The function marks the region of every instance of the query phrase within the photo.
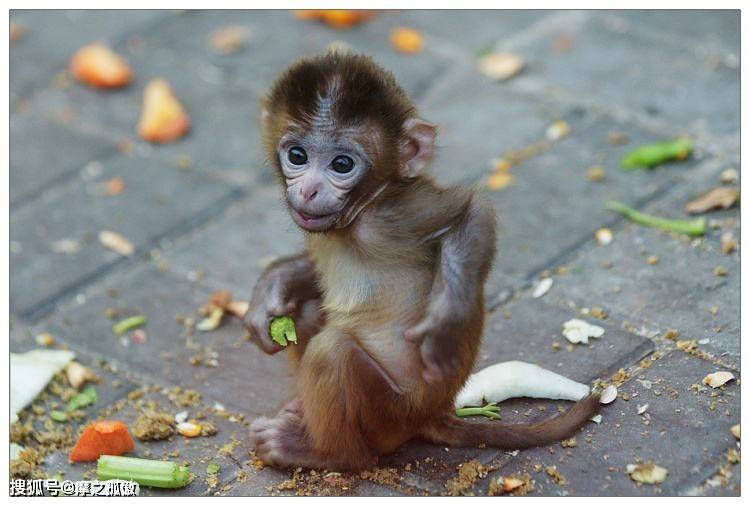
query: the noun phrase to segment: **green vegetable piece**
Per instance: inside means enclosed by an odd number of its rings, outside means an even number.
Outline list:
[[[57,422],[62,423],[66,422],[68,420],[68,416],[65,412],[59,411],[51,411],[50,413],[50,417],[53,421]]]
[[[605,204],[606,209],[620,213],[633,222],[646,226],[653,227],[684,234],[691,236],[701,236],[706,234],[706,217],[701,217],[696,219],[690,220],[669,219],[657,217],[640,212],[622,203],[615,201],[607,201]]]
[[[482,407],[467,407],[456,409],[455,414],[460,417],[473,416],[479,415],[495,419],[500,419],[500,407],[495,403],[490,403]]]
[[[117,479],[135,481],[141,485],[162,488],[178,488],[186,486],[190,481],[190,474],[188,468],[172,462],[128,457],[102,455],[97,462],[97,476],[99,480],[106,480]]]
[[[112,329],[115,334],[119,336],[130,330],[137,328],[146,324],[148,319],[143,315],[138,315],[129,317],[122,320],[115,324]]]
[[[272,319],[270,325],[270,333],[273,341],[283,347],[287,346],[289,342],[297,343],[297,337],[295,325],[293,318],[289,316],[280,316]]]
[[[691,153],[693,149],[693,145],[691,141],[686,139],[678,139],[676,140],[663,142],[642,146],[628,153],[621,161],[621,168],[624,170],[633,170],[642,167],[651,168],[671,160],[682,160],[688,157]]]
[[[207,473],[213,475],[218,474],[220,470],[220,466],[217,464],[212,462],[207,465],[206,470]]]
[[[81,392],[70,399],[66,407],[67,412],[75,411],[79,409],[95,403],[98,399],[97,391],[93,386],[89,385]]]

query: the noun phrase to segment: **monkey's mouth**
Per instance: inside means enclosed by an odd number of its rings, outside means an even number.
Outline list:
[[[301,227],[306,230],[316,232],[323,231],[331,227],[335,222],[339,216],[338,212],[327,214],[317,215],[304,212],[292,208],[291,210],[294,221]]]

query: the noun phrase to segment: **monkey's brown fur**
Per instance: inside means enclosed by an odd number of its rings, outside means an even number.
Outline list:
[[[294,313],[301,342],[284,349],[296,374],[296,396],[274,417],[255,420],[250,433],[260,458],[273,465],[357,470],[374,465],[380,455],[387,454],[414,436],[444,445],[468,446],[482,444],[513,449],[546,444],[563,438],[587,421],[597,409],[598,396],[592,395],[574,405],[567,413],[538,424],[510,425],[493,421],[472,422],[452,416],[454,398],[475,365],[485,319],[483,289],[495,252],[495,221],[493,212],[468,189],[442,187],[415,169],[427,162],[431,151],[430,125],[418,119],[415,108],[390,74],[362,55],[333,53],[296,63],[277,80],[264,103],[264,140],[269,157],[287,188],[287,201],[296,189],[282,171],[281,138],[291,132],[310,146],[306,170],[330,170],[315,164],[315,147],[346,141],[357,142],[366,151],[371,163],[357,185],[343,194],[316,181],[314,188],[299,187],[307,203],[344,202],[329,229],[306,234],[307,252],[272,263],[257,283],[246,325],[260,347],[271,354],[281,350],[268,339],[268,322],[273,316]]]

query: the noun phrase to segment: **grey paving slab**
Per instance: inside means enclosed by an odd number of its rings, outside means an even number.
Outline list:
[[[225,70],[232,79],[243,84],[251,84],[263,93],[281,71],[300,57],[314,55],[323,51],[333,42],[344,42],[353,50],[366,52],[393,71],[408,92],[418,94],[423,91],[447,64],[447,60],[432,52],[427,43],[424,52],[418,55],[405,55],[396,53],[389,45],[390,26],[387,20],[391,15],[383,14],[367,23],[349,30],[335,29],[318,22],[297,20],[290,11],[272,10],[252,11],[216,11],[191,13],[164,24],[158,32],[144,38],[147,49],[158,48],[168,51],[189,62],[208,62]],[[207,39],[213,30],[228,25],[238,25],[248,28],[248,40],[244,49],[229,55],[215,55],[208,45]]]
[[[32,206],[23,207],[11,216],[10,234],[14,252],[11,257],[11,289],[14,295],[10,308],[13,313],[27,315],[54,301],[56,297],[123,261],[123,257],[104,248],[98,241],[99,230],[111,230],[122,235],[139,248],[188,226],[235,196],[237,190],[225,184],[216,183],[190,170],[180,170],[153,159],[119,156],[82,169],[80,176],[46,193]],[[114,197],[100,196],[101,184],[113,177],[122,177],[126,188],[122,194]],[[55,244],[62,240],[73,240],[79,250],[73,254],[55,252]]]
[[[202,272],[206,284],[218,288],[227,288],[247,299],[250,295],[257,279],[268,262],[275,258],[296,253],[304,248],[303,233],[290,217],[282,199],[281,191],[276,185],[256,187],[248,197],[217,220],[203,227],[191,236],[164,252],[164,257],[174,272],[186,277],[191,273]]]
[[[716,56],[733,60],[739,57],[740,39],[740,10],[703,10],[681,9],[679,10],[634,10],[610,11],[600,14],[606,18],[611,18],[610,23],[617,23],[614,18],[625,20],[636,30],[649,32],[655,36],[662,37],[666,44],[670,38],[673,44],[685,45],[689,43],[697,56]]]
[[[10,120],[10,193],[11,207],[24,202],[69,176],[78,172],[87,162],[114,152],[115,146],[111,141],[98,137],[81,134],[73,131],[54,121],[49,121],[25,114],[13,114]],[[39,148],[43,142],[44,149]]]
[[[440,43],[448,43],[474,55],[495,44],[500,43],[524,32],[554,12],[549,10],[519,10],[504,9],[500,10],[407,10],[389,13],[382,17],[392,26],[408,26],[424,31],[429,40],[434,40]]]
[[[118,48],[132,66],[136,78],[129,86],[118,90],[97,90],[72,81],[64,86],[53,86],[37,94],[29,100],[31,110],[36,117],[45,118],[65,116],[67,127],[82,132],[95,132],[119,144],[128,143],[132,151],[146,153],[161,157],[174,165],[189,165],[200,171],[218,174],[236,183],[247,184],[254,180],[264,157],[260,149],[259,116],[259,94],[248,86],[229,85],[224,70],[208,62],[192,61],[162,48],[145,47],[136,44]],[[141,113],[144,86],[157,76],[166,78],[191,118],[191,128],[187,136],[175,143],[160,145],[149,144],[138,137],[136,129]]]
[[[501,361],[518,360],[533,363],[569,377],[579,382],[588,383],[611,374],[640,360],[654,350],[654,344],[648,339],[628,333],[608,323],[548,304],[541,300],[524,298],[510,303],[494,312],[486,325],[484,340],[476,370]],[[599,340],[590,340],[588,345],[578,344],[568,349],[569,342],[562,335],[563,324],[573,318],[580,318],[605,328],[604,337]]]
[[[548,296],[563,303],[569,299],[581,307],[600,306],[617,318],[645,328],[651,332],[663,332],[671,328],[679,330],[681,339],[698,339],[703,348],[739,366],[740,342],[740,252],[725,255],[721,249],[721,234],[731,233],[739,240],[739,209],[709,213],[708,218],[717,221],[721,228],[716,230],[710,229],[705,239],[695,240],[632,224],[623,224],[614,230],[614,241],[608,246],[590,246],[566,266],[570,274],[557,277]],[[686,218],[682,210],[685,203],[720,183],[716,172],[679,188],[646,208],[647,212],[665,217]],[[714,272],[719,265],[727,270],[726,277],[717,276]],[[653,256],[659,257],[656,265],[649,264],[648,259]]]
[[[610,18],[591,16],[580,26],[568,28],[563,27],[513,48],[528,62],[528,69],[511,83],[523,87],[525,79],[533,79],[589,99],[594,98],[605,104],[616,104],[651,116],[673,126],[675,130],[702,134],[708,132],[716,135],[737,134],[739,126],[739,69],[722,63],[717,64],[708,56],[696,56],[691,49],[692,45],[671,45],[654,41],[652,37],[627,23],[612,22]],[[555,51],[553,41],[560,37],[570,37],[570,47],[564,52]],[[703,28],[700,19],[691,24],[695,31],[711,32],[710,25]]]
[[[12,44],[10,54],[10,93],[12,102],[24,97],[28,97],[33,91],[47,86],[55,75],[66,67],[69,59],[75,50],[90,42],[101,41],[113,44],[119,42],[133,31],[143,27],[149,27],[162,18],[172,15],[164,11],[146,10],[17,10],[11,10],[10,20],[25,27],[24,36]]]
[[[535,480],[534,495],[584,495],[609,496],[684,495],[695,485],[714,475],[720,466],[726,463],[725,451],[734,447],[736,440],[728,430],[740,420],[740,386],[733,384],[718,390],[702,387],[696,390],[692,385],[700,382],[705,375],[715,371],[715,365],[678,351],[667,353],[618,389],[621,394],[629,394],[629,402],[619,398],[612,404],[602,408],[602,424],[589,423],[576,437],[577,447],[567,449],[557,445],[551,449],[527,449],[492,476],[529,472]],[[662,485],[635,484],[626,473],[626,465],[653,462],[670,470],[668,477]],[[562,485],[546,474],[546,468],[554,465],[568,483]],[[733,495],[731,489],[715,489],[717,495]],[[643,415],[637,415],[638,407],[649,404]]]
[[[560,254],[575,247],[612,216],[603,208],[603,201],[613,198],[632,204],[652,198],[661,190],[692,171],[695,161],[666,165],[654,171],[625,173],[619,170],[620,159],[635,146],[663,139],[659,133],[620,123],[600,114],[516,95],[501,85],[473,76],[435,95],[424,108],[423,114],[441,127],[438,139],[439,150],[433,171],[441,182],[484,182],[494,159],[501,158],[513,150],[518,151],[545,140],[546,130],[555,120],[564,119],[571,128],[569,135],[512,168],[516,184],[488,194],[498,213],[498,255],[490,284],[491,291],[498,291],[519,283],[532,274],[544,268]],[[586,176],[588,169],[597,164],[605,170],[604,182],[590,182]],[[608,140],[611,133],[625,134],[630,141],[624,145],[615,146]]]
[[[83,304],[72,303],[41,323],[51,332],[63,336],[75,346],[86,347],[118,364],[120,368],[134,371],[165,384],[194,389],[216,398],[226,405],[240,410],[247,415],[257,416],[271,412],[289,397],[289,380],[284,357],[269,357],[244,340],[244,332],[238,320],[228,318],[218,330],[211,332],[189,332],[177,318],[192,318],[195,322],[200,321],[199,308],[207,302],[212,291],[199,283],[159,271],[156,267],[146,264],[126,273],[108,278],[84,292],[85,300]],[[114,308],[123,316],[142,313],[149,320],[144,329],[148,337],[144,343],[119,338],[112,333],[113,321],[106,317],[107,308]]]

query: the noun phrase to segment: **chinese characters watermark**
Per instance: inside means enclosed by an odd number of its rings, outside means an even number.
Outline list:
[[[75,481],[67,480],[61,481],[53,479],[42,479],[28,480],[18,479],[10,481],[10,496],[23,496],[27,497],[50,496],[108,497],[129,497],[138,496],[140,491],[139,484],[135,482],[123,480],[93,481]]]

